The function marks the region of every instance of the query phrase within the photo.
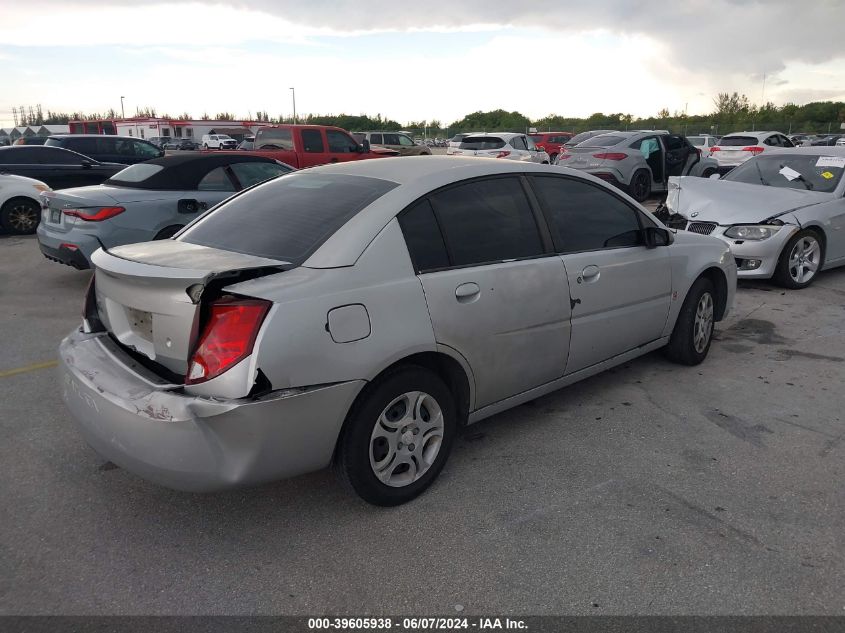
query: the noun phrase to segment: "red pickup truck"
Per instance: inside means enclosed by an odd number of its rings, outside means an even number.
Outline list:
[[[250,153],[269,157],[297,168],[305,168],[330,163],[397,156],[397,151],[379,148],[370,148],[368,144],[360,144],[346,131],[337,127],[313,125],[282,125],[260,127],[256,132],[252,150],[246,150]]]
[[[548,153],[552,164],[554,164],[554,160],[557,155],[561,153],[561,149],[562,145],[570,140],[575,134],[571,132],[542,132],[529,135],[538,148],[542,149]]]

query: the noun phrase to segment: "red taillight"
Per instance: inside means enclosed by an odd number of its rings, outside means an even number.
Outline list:
[[[102,221],[113,217],[125,211],[124,207],[104,207],[93,209],[65,209],[62,211],[64,215],[75,217],[85,221]],[[88,211],[94,211],[94,213],[88,213]]]
[[[718,151],[721,151],[721,148],[717,146],[715,146],[710,148],[710,152],[711,154]]]
[[[210,305],[210,315],[198,345],[190,361],[185,384],[195,384],[207,381],[223,373],[251,354],[258,332],[265,317],[271,306],[270,302],[259,300],[243,300],[231,298],[218,300]]]
[[[755,155],[762,153],[764,151],[764,147],[754,146],[748,146],[750,147],[745,147],[742,151],[750,152],[751,153]]]
[[[509,156],[511,152],[509,151],[500,151],[496,154],[495,158],[503,158]]]
[[[600,153],[592,155],[594,158],[610,160],[616,161],[620,161],[629,157],[626,153]]]

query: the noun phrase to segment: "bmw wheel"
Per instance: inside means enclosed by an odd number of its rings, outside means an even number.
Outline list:
[[[449,390],[436,374],[421,367],[406,365],[370,386],[350,412],[336,451],[335,467],[342,480],[349,484],[358,495],[370,503],[382,506],[395,506],[411,500],[423,492],[434,480],[442,469],[450,453],[456,430],[456,418],[454,401]]]
[[[791,289],[801,289],[810,285],[823,265],[824,257],[824,249],[822,241],[819,235],[815,230],[801,230],[788,241],[781,254],[773,278],[778,284]]]

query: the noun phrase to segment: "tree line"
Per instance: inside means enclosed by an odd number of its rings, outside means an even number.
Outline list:
[[[438,120],[409,121],[404,124],[381,115],[307,114],[296,117],[296,123],[335,126],[352,131],[379,130],[406,130],[416,135],[443,136],[461,132],[502,131],[524,132],[531,128],[541,131],[565,131],[578,132],[597,129],[667,129],[675,133],[693,134],[706,133],[723,134],[736,131],[772,129],[787,133],[824,133],[838,131],[845,120],[845,103],[828,101],[811,102],[803,105],[789,104],[778,106],[770,102],[760,106],[750,103],[746,95],[735,92],[718,94],[713,100],[713,110],[706,114],[690,115],[678,111],[671,113],[664,107],[653,117],[635,117],[627,113],[595,113],[587,117],[569,117],[553,114],[533,120],[517,111],[508,112],[502,109],[473,112],[445,126]],[[48,111],[44,116],[39,109],[32,117],[25,115],[21,125],[64,124],[71,120],[116,119],[122,117],[113,109],[100,113],[67,113]],[[273,123],[294,123],[290,115],[271,116],[266,110],[258,110],[254,113],[248,112],[245,118],[230,112],[204,113],[198,118],[202,120],[243,120]],[[159,114],[154,107],[136,108],[134,116],[167,118],[175,120],[192,120],[191,113],[184,112],[174,117],[166,113]]]

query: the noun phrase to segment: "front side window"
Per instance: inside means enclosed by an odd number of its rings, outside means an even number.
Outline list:
[[[548,218],[556,251],[560,253],[570,253],[611,248],[639,246],[642,242],[638,212],[608,191],[598,186],[568,178],[549,176],[531,176],[531,182]]]
[[[354,153],[357,149],[357,143],[346,134],[336,130],[327,130],[326,135],[328,142],[330,152],[335,153]]]
[[[134,141],[134,149],[135,155],[145,159],[156,158],[162,153],[159,150],[150,144],[139,141]]]
[[[43,164],[66,165],[81,165],[83,157],[73,152],[64,150],[57,148],[38,148],[42,150],[36,155],[40,158],[36,161]]]
[[[406,146],[414,146],[415,144],[411,138],[407,136],[403,135],[398,135],[398,137],[399,145]]]
[[[225,168],[221,166],[210,171],[199,183],[197,188],[201,191],[235,191],[235,188],[231,180],[225,171]]]
[[[290,173],[291,169],[277,163],[252,162],[236,163],[229,166],[234,173],[243,188],[246,188],[286,173]]]
[[[319,130],[307,129],[302,131],[303,148],[306,153],[321,153],[325,151],[322,135]]]
[[[506,177],[465,183],[434,194],[430,199],[447,244],[453,266],[462,266],[537,256],[544,252],[538,227],[519,179],[515,177]]]

